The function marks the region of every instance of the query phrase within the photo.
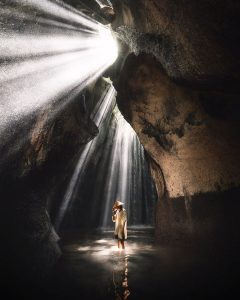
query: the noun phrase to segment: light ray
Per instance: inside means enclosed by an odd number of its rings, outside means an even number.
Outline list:
[[[58,226],[59,226],[65,214],[71,218],[81,219],[80,215],[74,213],[75,209],[77,212],[80,206],[87,210],[88,217],[87,221],[89,226],[95,225],[104,228],[112,227],[111,210],[113,203],[117,198],[124,202],[129,216],[128,220],[130,225],[138,225],[140,224],[151,225],[153,221],[153,210],[155,197],[150,180],[146,181],[149,175],[145,160],[143,147],[141,145],[136,134],[132,128],[123,117],[116,106],[113,111],[113,105],[107,108],[111,117],[110,121],[106,122],[106,114],[103,114],[105,104],[100,101],[101,105],[96,107],[96,112],[92,116],[97,124],[100,124],[98,136],[86,146],[80,158],[77,166],[69,184],[68,191],[65,195],[64,199],[58,219]],[[89,194],[89,199],[87,195],[82,196],[82,192],[89,179],[92,184],[91,186],[94,191],[93,195]],[[87,171],[89,167],[91,169],[90,174],[94,174],[95,179],[89,178]],[[92,160],[98,167],[92,170],[91,164]],[[100,161],[95,160],[95,156],[100,156]],[[110,101],[114,101],[115,93]],[[86,209],[86,202],[88,203]]]
[[[55,224],[56,229],[58,229],[63,219],[66,212],[69,208],[73,199],[73,195],[78,185],[82,175],[92,155],[92,153],[96,146],[97,138],[89,142],[85,147],[79,158],[78,162],[76,166],[73,174],[71,178],[59,210],[58,215],[56,219]],[[100,101],[101,104],[97,107],[97,110],[92,113],[92,118],[95,123],[100,128],[102,124],[108,113],[112,110],[115,103],[114,101],[116,93],[115,89],[111,86],[106,94],[102,98]]]
[[[100,7],[101,8],[108,6],[109,7],[113,8],[111,1],[107,0],[95,0]]]
[[[69,102],[68,94],[77,88],[79,92],[95,80],[117,59],[117,44],[110,29],[60,1],[40,0],[13,0],[1,5],[0,16],[1,23],[0,32],[0,139],[6,143],[11,139],[14,128],[21,127],[24,122],[28,122],[40,109],[56,103],[61,99],[61,107],[64,107],[62,98]],[[23,142],[18,140],[18,144]]]
[[[81,26],[85,26],[94,29],[96,29],[96,24],[98,24],[96,20],[91,19],[76,9],[65,3],[58,0],[40,0],[42,1],[36,0],[16,0],[12,2],[14,2],[22,6],[28,6],[33,9],[37,10],[41,12],[49,15],[53,17],[60,18],[66,23],[73,22],[80,25]]]

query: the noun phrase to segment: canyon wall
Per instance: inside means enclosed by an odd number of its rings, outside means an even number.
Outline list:
[[[240,146],[239,61],[239,34],[238,30],[240,10],[239,4],[231,0],[227,4],[222,1],[152,1],[116,1],[117,17],[113,25],[123,43],[128,45],[130,55],[126,59],[119,78],[114,81],[118,94],[117,101],[120,109],[137,133],[150,158],[153,176],[159,196],[159,200],[156,212],[156,236],[159,241],[191,241],[198,240],[239,242],[239,236],[237,211],[239,210],[240,163],[239,154]]]
[[[52,225],[81,152],[85,145],[98,134],[98,128],[90,118],[91,111],[108,85],[104,80],[100,79],[97,83],[90,86],[79,94],[62,108],[58,102],[40,110],[33,116],[27,119],[19,126],[9,128],[5,135],[6,143],[1,145],[1,166],[0,188],[1,208],[1,239],[2,243],[1,254],[4,258],[4,266],[11,277],[15,275],[18,280],[35,280],[40,276],[44,277],[54,265],[61,254],[58,243],[59,237]],[[20,276],[24,270],[24,276]]]

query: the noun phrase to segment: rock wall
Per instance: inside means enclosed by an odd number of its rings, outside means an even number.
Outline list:
[[[145,52],[153,55],[159,60],[169,77],[182,83],[194,85],[204,88],[208,87],[221,89],[238,90],[239,74],[239,33],[238,29],[240,24],[240,4],[233,0],[226,2],[222,0],[213,1],[209,0],[175,1],[141,0],[137,1],[125,0],[119,1],[114,1],[117,13],[117,18],[112,25],[135,53]]]
[[[161,203],[158,208],[157,227],[162,232],[162,222],[171,224],[171,226],[164,225],[167,232],[171,232],[173,224],[171,220],[177,218],[180,223],[185,219],[191,219],[192,207],[192,200],[195,196],[200,199],[214,192],[218,193],[217,199],[220,193],[238,187],[240,183],[240,168],[239,153],[240,149],[239,128],[239,120],[234,117],[236,108],[238,108],[238,99],[234,96],[229,96],[189,89],[173,82],[166,74],[157,59],[145,54],[137,56],[133,55],[129,56],[122,71],[120,79],[117,85],[118,95],[118,104],[123,113],[132,125],[153,162],[152,170]],[[184,234],[186,224],[176,225],[184,230],[180,235]],[[224,199],[230,203],[235,203],[237,199]],[[175,202],[177,206],[174,213],[171,207]],[[208,211],[208,202],[205,206],[206,212]],[[206,105],[206,98],[211,104]],[[190,231],[188,222],[186,230]],[[226,109],[221,109],[222,105]],[[211,202],[212,195],[209,199]]]
[[[200,240],[232,243],[239,242],[239,222],[236,213],[239,209],[240,163],[239,155],[240,141],[239,66],[239,35],[238,29],[240,10],[239,4],[230,0],[227,5],[224,1],[129,1],[115,1],[116,12],[117,17],[113,25],[121,40],[128,45],[131,55],[126,59],[120,77],[114,81],[118,94],[117,101],[120,109],[136,131],[144,147],[149,154],[152,171],[159,197],[156,219],[156,235],[159,241],[193,241]]]
[[[202,192],[207,192],[215,190],[225,190],[238,185],[240,181],[238,153],[239,153],[239,135],[238,120],[234,120],[227,115],[231,112],[226,109],[221,116],[217,116],[213,113],[205,110],[205,92],[187,89],[171,81],[154,58],[146,55],[129,56],[122,73],[118,86],[118,97],[120,106],[134,127],[147,151],[158,164],[163,172],[166,184],[166,189],[171,197],[177,197],[185,194],[192,195]],[[219,95],[219,102],[226,100],[227,104],[233,111],[238,101],[235,97],[224,99]],[[208,102],[217,95],[207,93]],[[219,108],[218,101],[214,108],[218,114]]]
[[[37,112],[35,116],[18,126],[14,135],[6,134],[8,138],[9,153],[4,152],[6,144],[1,146],[1,171],[0,188],[1,208],[1,223],[0,230],[2,247],[1,254],[4,259],[5,268],[11,277],[16,275],[17,281],[22,280],[28,282],[39,280],[39,276],[44,278],[54,265],[61,254],[58,244],[59,238],[52,225],[53,219],[60,204],[83,146],[98,134],[98,129],[89,116],[95,104],[108,84],[100,79],[96,84],[79,94],[69,103],[63,107],[58,103]]]

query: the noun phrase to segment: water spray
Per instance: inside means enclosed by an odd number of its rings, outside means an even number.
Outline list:
[[[0,133],[1,141],[6,141],[11,138],[13,131],[39,110],[52,104],[65,97],[67,102],[71,100],[70,93],[77,88],[81,90],[94,81],[115,61],[118,55],[117,43],[110,28],[101,24],[68,5],[56,0],[14,0],[1,2],[0,19]]]

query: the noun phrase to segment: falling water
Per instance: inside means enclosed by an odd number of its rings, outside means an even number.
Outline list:
[[[114,201],[118,199],[123,202],[128,214],[128,221],[129,225],[153,225],[153,212],[155,201],[155,197],[154,188],[149,175],[145,157],[144,150],[136,134],[132,128],[123,117],[116,106],[113,113],[113,118],[112,123],[116,123],[113,136],[112,145],[108,170],[106,171],[107,177],[104,192],[106,199],[102,205],[101,224],[102,227],[107,227],[112,225],[111,216],[111,211]]]
[[[55,226],[58,229],[66,212],[70,205],[72,200],[74,199],[74,195],[82,177],[87,166],[93,154],[93,152],[96,148],[96,146],[98,139],[96,138],[89,142],[85,147],[79,158],[79,159],[74,171],[60,207],[58,215],[56,219]],[[104,92],[102,97],[99,101],[99,103],[96,107],[91,116],[96,125],[101,128],[102,124],[107,117],[107,116],[112,110],[115,103],[113,100],[115,97],[115,89],[111,86],[105,95]]]
[[[0,122],[0,132],[1,146],[6,145],[13,136],[19,136],[18,128],[26,126],[40,109],[56,104],[58,112],[77,94],[90,83],[97,79],[117,58],[117,46],[109,28],[88,17],[77,10],[57,0],[12,0],[10,1],[0,1]],[[26,137],[16,138],[15,144],[9,147],[8,151],[17,151]],[[3,153],[0,160],[6,159],[7,151],[0,149]],[[54,112],[49,109],[49,114]]]
[[[42,109],[48,109],[50,118],[54,117],[88,85],[97,79],[117,59],[117,45],[109,27],[101,24],[68,5],[58,0],[0,0],[0,137],[1,141],[0,150],[0,163],[7,160],[8,156],[18,151],[26,143],[27,135],[31,128],[31,123]],[[56,221],[56,227],[60,225],[66,212],[78,213],[77,205],[93,205],[86,216],[90,222],[97,222],[97,226],[108,226],[111,221],[111,206],[117,198],[123,201],[128,211],[129,223],[136,224],[151,223],[153,202],[152,186],[150,182],[144,157],[144,152],[136,135],[128,123],[123,118],[115,105],[115,89],[111,86],[103,95],[91,116],[100,131],[98,137],[86,145],[80,157],[63,198]],[[83,190],[86,180],[93,186],[86,188],[91,194],[81,201],[76,201],[84,195]],[[88,173],[94,171],[93,177],[89,178]]]
[[[56,223],[58,228],[66,213],[65,224],[72,226],[95,226],[106,228],[112,226],[111,213],[111,209],[115,200],[119,199],[124,203],[128,213],[128,219],[129,225],[152,225],[154,216],[155,192],[148,170],[143,149],[136,134],[132,128],[123,117],[117,107],[115,99],[116,93],[112,86],[111,86],[104,99],[99,101],[98,112],[102,111],[102,107],[104,103],[108,103],[104,114],[102,114],[101,121],[97,123],[99,130],[98,136],[85,147],[80,157],[73,176],[70,181],[67,192],[62,203]]]

